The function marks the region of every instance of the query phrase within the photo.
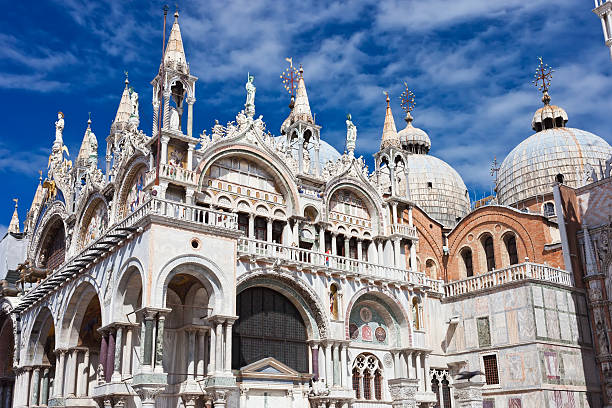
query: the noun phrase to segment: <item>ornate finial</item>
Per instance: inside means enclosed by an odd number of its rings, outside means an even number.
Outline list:
[[[124,72],[125,77],[125,81],[126,87],[127,87],[129,83],[128,72],[126,69]]]
[[[551,83],[552,74],[554,71],[551,67],[544,63],[542,57],[538,57],[539,61],[539,64],[534,77],[535,78],[533,82],[543,94],[542,100],[545,105],[548,105],[550,102],[550,97],[548,93],[549,88]]]
[[[164,16],[166,16],[169,10],[169,6],[166,4],[162,7],[163,13],[164,11]]]
[[[18,205],[18,198],[14,198],[13,200],[15,203],[15,209],[17,209]]]
[[[91,118],[91,112],[88,112],[88,129],[90,129],[91,121],[92,123]]]
[[[387,91],[383,91],[383,92],[386,96],[387,107],[389,107],[390,103],[389,92]]]
[[[286,58],[285,59],[290,65],[290,67],[286,68],[280,76],[284,87],[293,99],[295,95],[295,91],[297,86],[297,83],[299,72],[293,65],[292,57]]]
[[[496,160],[496,156],[494,156],[494,159],[491,166],[490,173],[491,176],[494,176],[495,185],[497,186],[498,173],[500,169],[500,167],[498,161]]]
[[[42,177],[43,171],[41,170],[39,170],[39,182],[40,182],[42,181]]]
[[[406,82],[404,82],[405,89],[400,96],[401,108],[405,111],[406,115],[405,119],[409,124],[412,120],[411,112],[416,106],[415,100],[415,96],[413,92],[409,90],[408,86]]]
[[[179,8],[178,3],[175,3],[175,11],[174,15],[175,19],[178,19],[179,15]]]

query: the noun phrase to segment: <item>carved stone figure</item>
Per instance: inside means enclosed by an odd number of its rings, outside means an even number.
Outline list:
[[[350,155],[353,155],[356,144],[357,130],[351,119],[351,114],[348,113],[346,123],[347,127],[346,142],[346,148]]]
[[[132,90],[131,91],[130,96],[130,100],[132,107],[132,111],[131,116],[134,117],[138,118],[139,116],[139,110],[138,93]]]
[[[179,129],[179,114],[177,109],[173,107],[171,107],[170,116],[170,129],[173,130],[178,131]]]
[[[245,106],[246,110],[246,114],[252,117],[254,113],[255,109],[255,102],[254,104],[255,98],[256,88],[253,83],[254,79],[254,76],[248,74],[248,78],[245,86],[247,93]]]
[[[211,141],[209,136],[207,134],[205,128],[200,135],[200,141],[199,139],[200,148],[199,150],[201,151],[205,150]]]
[[[64,115],[61,111],[59,112],[58,113],[58,119],[55,123],[56,132],[55,135],[55,140],[54,144],[63,144],[63,139],[64,119]]]
[[[224,134],[224,129],[222,125],[220,125],[218,120],[215,120],[215,125],[213,126],[212,133],[212,141],[215,142],[222,138]]]

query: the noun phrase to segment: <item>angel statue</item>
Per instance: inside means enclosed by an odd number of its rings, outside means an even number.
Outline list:
[[[346,125],[347,125],[346,146],[347,150],[351,156],[354,154],[354,150],[356,145],[357,130],[351,119],[352,119],[350,112],[347,116]]]

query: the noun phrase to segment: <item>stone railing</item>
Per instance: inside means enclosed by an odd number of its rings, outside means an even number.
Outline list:
[[[108,250],[109,247],[119,245],[123,240],[136,231],[135,225],[145,217],[151,215],[185,222],[235,231],[238,231],[237,214],[214,210],[161,199],[153,197],[146,201],[123,219],[106,230],[99,238],[88,245],[75,255],[67,260],[38,284],[24,289],[26,293],[16,310],[17,311],[25,309],[50,290],[64,282],[78,272],[82,270]]]
[[[405,269],[376,264],[365,261],[289,246],[246,238],[240,238],[238,244],[239,255],[248,255],[282,261],[289,265],[294,264],[306,268],[310,268],[314,270],[327,270],[331,273],[338,273],[347,276],[377,280],[401,285],[406,284],[430,288],[441,293],[443,282],[429,278],[423,273],[411,271]]]
[[[190,184],[194,184],[196,181],[196,172],[180,167],[168,164],[160,164],[160,176],[171,179],[176,181],[185,183]]]
[[[457,296],[480,290],[507,284],[513,282],[531,279],[565,285],[572,286],[572,277],[570,273],[566,271],[546,265],[525,262],[525,263],[518,264],[484,274],[458,281],[448,283],[444,285],[444,292],[446,296]]]
[[[414,239],[418,239],[417,231],[416,227],[408,224],[392,224],[387,226],[387,235],[399,235],[407,237]]]

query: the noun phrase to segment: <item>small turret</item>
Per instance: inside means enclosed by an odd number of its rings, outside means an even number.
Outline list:
[[[14,213],[13,213],[11,221],[8,227],[8,228],[7,232],[12,233],[20,233],[20,227],[17,208],[18,208],[18,199],[13,199],[15,203]]]
[[[387,105],[383,129],[381,144],[381,150],[382,150],[388,147],[400,147],[400,142],[390,105],[390,100],[389,95],[390,94],[386,93],[386,101]]]

